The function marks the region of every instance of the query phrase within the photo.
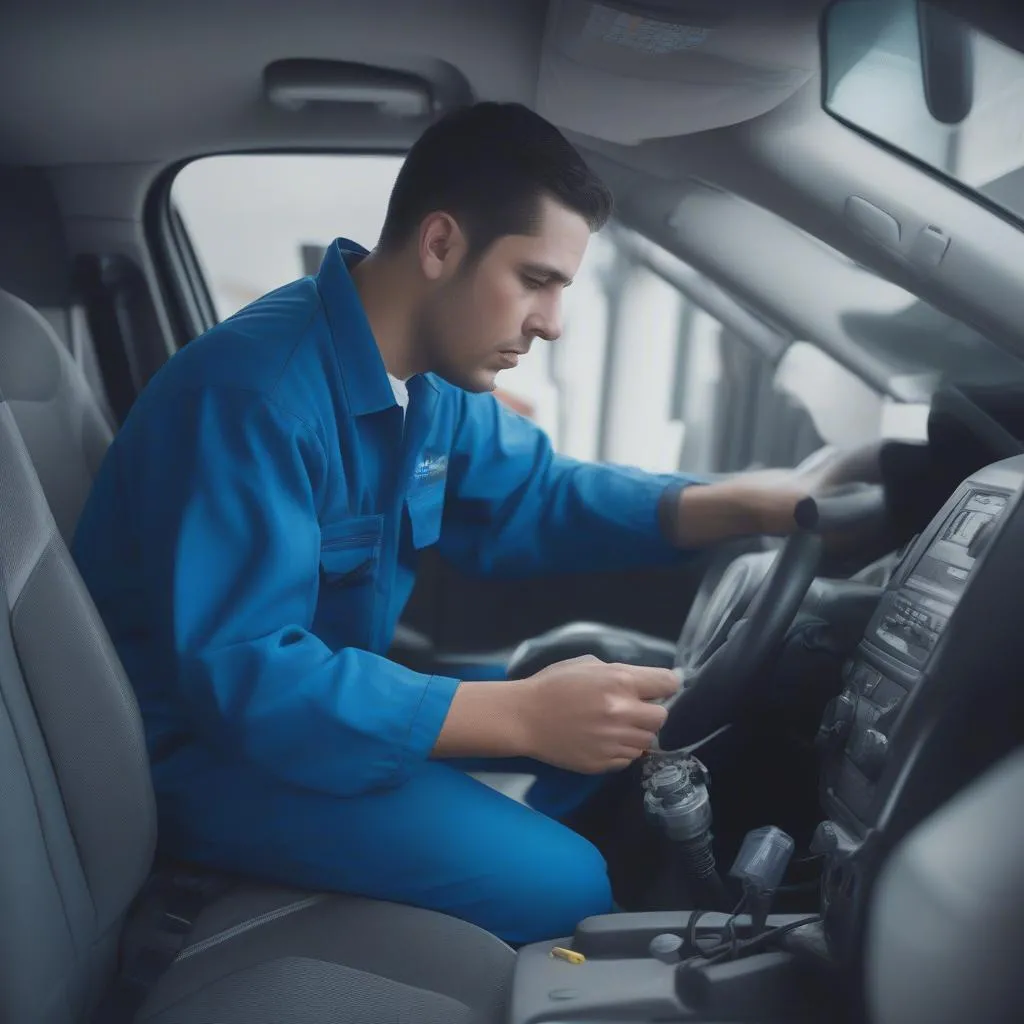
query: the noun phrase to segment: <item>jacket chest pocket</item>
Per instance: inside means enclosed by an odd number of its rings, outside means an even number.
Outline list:
[[[440,482],[418,487],[408,495],[406,503],[410,520],[413,545],[417,550],[436,544],[440,537],[444,507],[445,489],[443,478]]]
[[[376,616],[384,518],[380,514],[348,518],[321,526],[320,577],[319,597],[314,617],[314,631],[333,649],[352,646],[373,651],[378,633]]]
[[[376,575],[379,562],[383,527],[383,515],[370,515],[349,518],[321,526],[320,570],[323,582],[331,587],[352,587],[372,581]]]

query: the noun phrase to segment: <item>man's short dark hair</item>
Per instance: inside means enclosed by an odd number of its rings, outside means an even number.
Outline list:
[[[480,256],[497,238],[514,234],[530,234],[536,229],[540,198],[547,196],[582,217],[593,232],[605,225],[613,209],[610,191],[557,128],[522,104],[483,102],[451,112],[428,128],[411,149],[394,185],[379,245],[381,252],[394,251],[405,245],[430,213],[444,210],[456,219],[467,236],[471,255]]]

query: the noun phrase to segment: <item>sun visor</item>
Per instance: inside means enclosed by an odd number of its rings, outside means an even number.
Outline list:
[[[794,94],[813,75],[817,60],[817,44],[812,24],[786,17],[772,24],[757,12],[757,5],[720,3],[635,3],[624,0],[552,0],[541,53],[537,101],[537,111],[563,128],[624,145],[728,126],[764,114]]]

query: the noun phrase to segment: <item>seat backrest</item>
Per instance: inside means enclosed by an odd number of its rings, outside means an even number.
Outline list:
[[[870,1019],[878,1024],[961,1024],[966,1021],[983,1021],[987,1024],[1017,1024],[1022,1018],[1021,954],[1024,949],[1024,822],[1020,810],[1024,784],[1024,750],[1023,746],[999,762],[913,830],[891,854],[873,890],[865,965]]]
[[[84,375],[50,325],[31,305],[0,289],[0,390],[4,393],[29,452],[62,537],[69,543],[96,473],[111,441],[111,430]]]
[[[139,711],[116,655],[55,524],[9,404],[0,397],[0,593],[5,601],[0,619],[0,1023],[64,1024],[88,1020],[100,992],[111,980],[124,913],[151,869],[156,833],[155,808]],[[35,377],[41,395],[45,378]]]

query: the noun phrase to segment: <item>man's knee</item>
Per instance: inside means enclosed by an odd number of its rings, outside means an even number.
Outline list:
[[[550,832],[548,842],[531,844],[513,862],[513,877],[503,885],[501,917],[506,919],[492,929],[514,945],[571,935],[579,921],[590,916],[608,913],[612,910],[612,896],[606,865],[602,856],[592,844],[564,827]]]
[[[587,917],[610,912],[612,905],[612,894],[606,863],[599,851],[588,841],[572,833],[570,856],[559,864],[559,877],[552,903],[553,908],[557,908],[552,924],[560,925],[553,933],[562,935],[571,934],[578,922]]]

